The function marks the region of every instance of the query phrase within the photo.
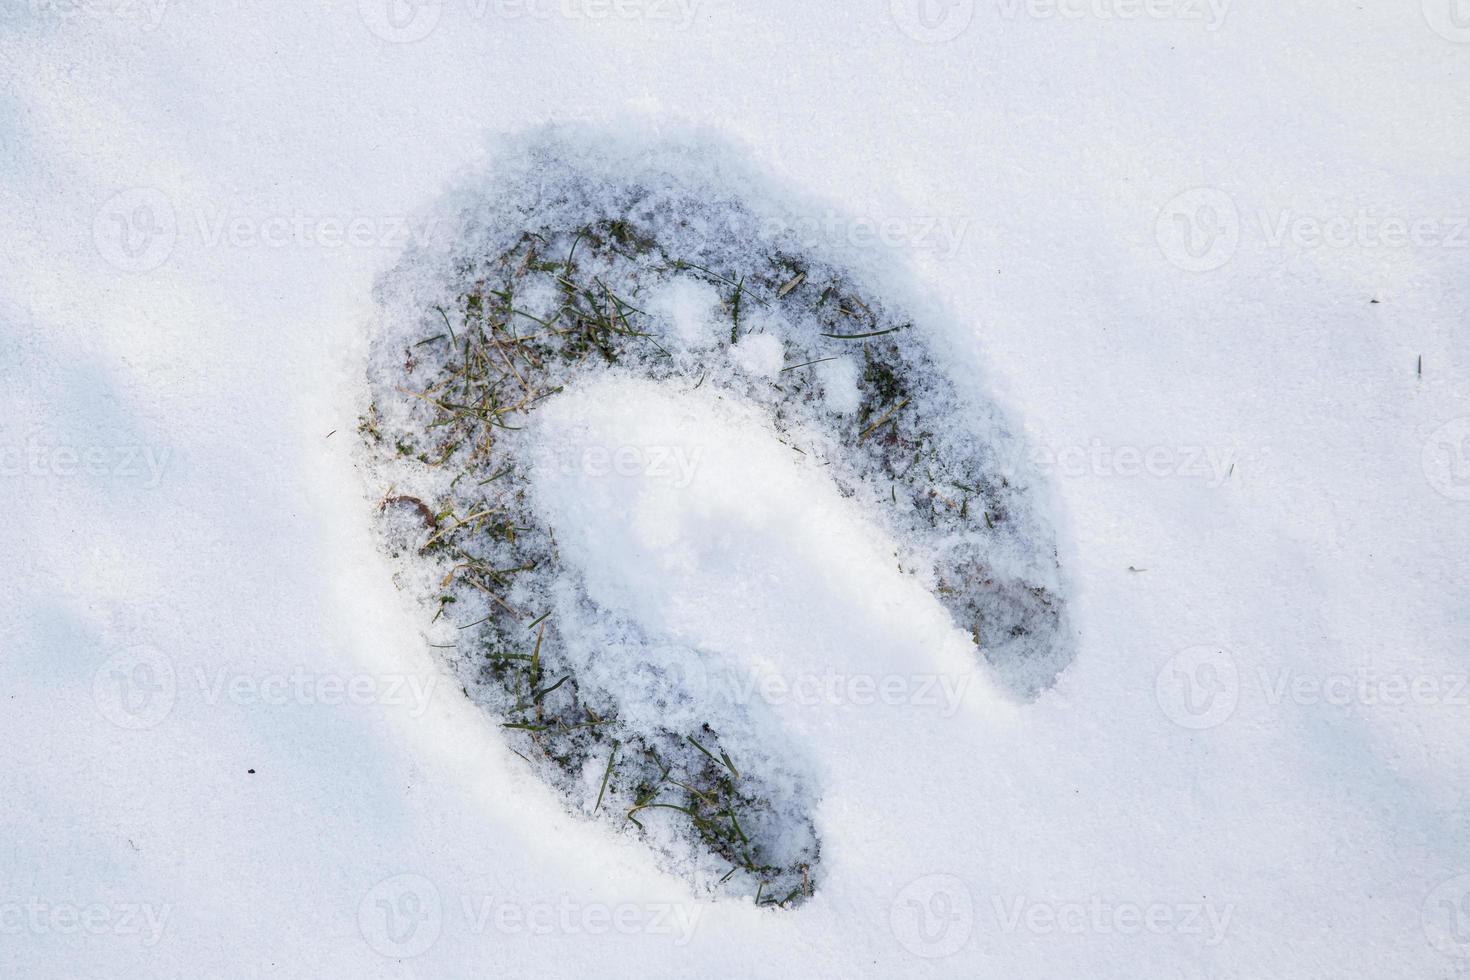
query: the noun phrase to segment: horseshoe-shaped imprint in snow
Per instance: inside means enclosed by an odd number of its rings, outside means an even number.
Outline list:
[[[966,370],[951,376],[941,365],[971,363],[963,338],[892,273],[893,255],[802,238],[815,207],[787,205],[725,145],[703,136],[641,140],[553,127],[517,139],[443,202],[377,291],[381,316],[368,369],[372,403],[361,424],[373,477],[384,489],[381,523],[405,587],[433,606],[434,630],[471,698],[495,715],[515,749],[575,807],[638,834],[701,889],[791,906],[820,883],[816,766],[749,678],[782,663],[818,670],[793,649],[755,653],[727,634],[720,610],[799,584],[865,607],[886,601],[876,590],[924,586],[975,641],[998,683],[1023,699],[1045,690],[1073,657],[1052,531],[1024,469],[1019,442]]]

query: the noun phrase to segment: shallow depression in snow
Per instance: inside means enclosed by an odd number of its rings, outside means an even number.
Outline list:
[[[584,574],[588,593],[597,603],[636,619],[647,631],[758,665],[778,665],[784,670],[818,670],[835,663],[846,669],[872,670],[877,664],[851,662],[873,652],[874,645],[843,642],[901,619],[911,628],[916,614],[938,629],[949,625],[945,611],[926,592],[896,571],[894,542],[869,522],[856,502],[842,496],[819,464],[781,439],[761,412],[719,393],[633,378],[603,377],[554,397],[540,410],[533,434],[539,447],[531,478],[538,512],[555,532],[565,560]]]

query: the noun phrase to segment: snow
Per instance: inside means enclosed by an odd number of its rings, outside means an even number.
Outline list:
[[[860,397],[857,385],[858,369],[856,362],[849,357],[839,356],[832,359],[823,361],[813,366],[821,386],[824,403],[830,411],[840,414],[851,414],[859,408]]]
[[[369,1],[303,5],[9,4],[1,50],[0,469],[7,486],[0,659],[0,973],[18,976],[412,976],[549,973],[1099,976],[1453,976],[1464,971],[1470,715],[1466,713],[1466,356],[1466,39],[1435,4],[1191,5],[980,5],[922,19],[910,4],[710,3],[651,6],[441,4],[404,19]],[[875,291],[943,309],[945,366],[1020,425],[1069,582],[1076,655],[1052,689],[1016,703],[924,585],[879,563],[886,532],[772,439],[737,400],[612,379],[618,398],[576,389],[548,409],[545,438],[703,449],[684,487],[647,473],[574,487],[554,471],[536,485],[551,521],[612,516],[610,537],[565,537],[600,601],[651,628],[718,652],[718,671],[679,680],[739,707],[812,786],[825,872],[816,896],[791,912],[699,897],[637,840],[570,813],[444,669],[411,577],[378,550],[374,505],[354,444],[378,280],[412,243],[436,241],[425,210],[483,166],[487,135],[571,118],[626,132],[629,117],[676,138],[685,122],[733,135],[754,168],[822,200],[797,233],[862,268]],[[692,289],[660,310],[693,348],[711,304]],[[811,367],[832,412],[852,402],[841,361]]]
[[[731,349],[731,355],[737,365],[748,374],[768,379],[774,379],[779,374],[784,361],[783,350],[780,339],[770,334],[764,333],[750,333],[740,339]]]
[[[692,276],[676,276],[663,285],[649,300],[649,312],[671,325],[679,338],[687,347],[694,348],[714,340],[715,311],[721,304],[719,293],[712,284],[696,279]]]

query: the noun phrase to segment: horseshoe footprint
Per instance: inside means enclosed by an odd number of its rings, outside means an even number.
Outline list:
[[[435,642],[473,700],[497,720],[510,744],[573,808],[640,837],[699,890],[784,907],[796,906],[822,883],[815,770],[760,698],[731,697],[729,662],[714,635],[698,650],[627,592],[638,584],[604,582],[595,555],[641,547],[654,562],[678,562],[678,541],[702,529],[641,526],[637,512],[648,495],[736,485],[716,472],[701,473],[704,432],[780,448],[847,509],[879,528],[901,571],[928,589],[971,637],[997,683],[1023,701],[1048,688],[1073,656],[1053,535],[1005,418],[969,380],[945,373],[957,355],[936,316],[862,250],[802,239],[810,204],[789,204],[722,143],[700,136],[631,140],[581,129],[546,128],[505,144],[484,172],[464,181],[433,213],[434,238],[415,242],[380,283],[368,374],[371,402],[361,421],[365,465],[381,495],[379,527],[403,588],[429,605]]]

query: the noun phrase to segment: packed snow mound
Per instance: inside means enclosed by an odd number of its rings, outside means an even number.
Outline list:
[[[809,554],[852,548],[842,580],[813,575],[793,588],[844,590],[855,606],[880,600],[881,572],[895,568],[946,607],[1002,685],[1023,699],[1045,691],[1074,655],[1052,530],[1020,444],[951,340],[957,333],[895,273],[895,256],[801,237],[793,230],[815,205],[792,198],[744,168],[732,148],[703,135],[635,139],[555,127],[507,141],[483,172],[468,176],[431,216],[434,238],[416,243],[379,285],[380,313],[369,370],[373,404],[362,422],[390,549],[403,558],[402,585],[432,606],[435,634],[472,697],[500,718],[526,758],[578,808],[635,829],[699,887],[786,906],[810,894],[819,879],[818,772],[739,673],[758,668],[721,629],[721,606],[741,601],[742,583],[774,576],[751,543],[772,535]]]

